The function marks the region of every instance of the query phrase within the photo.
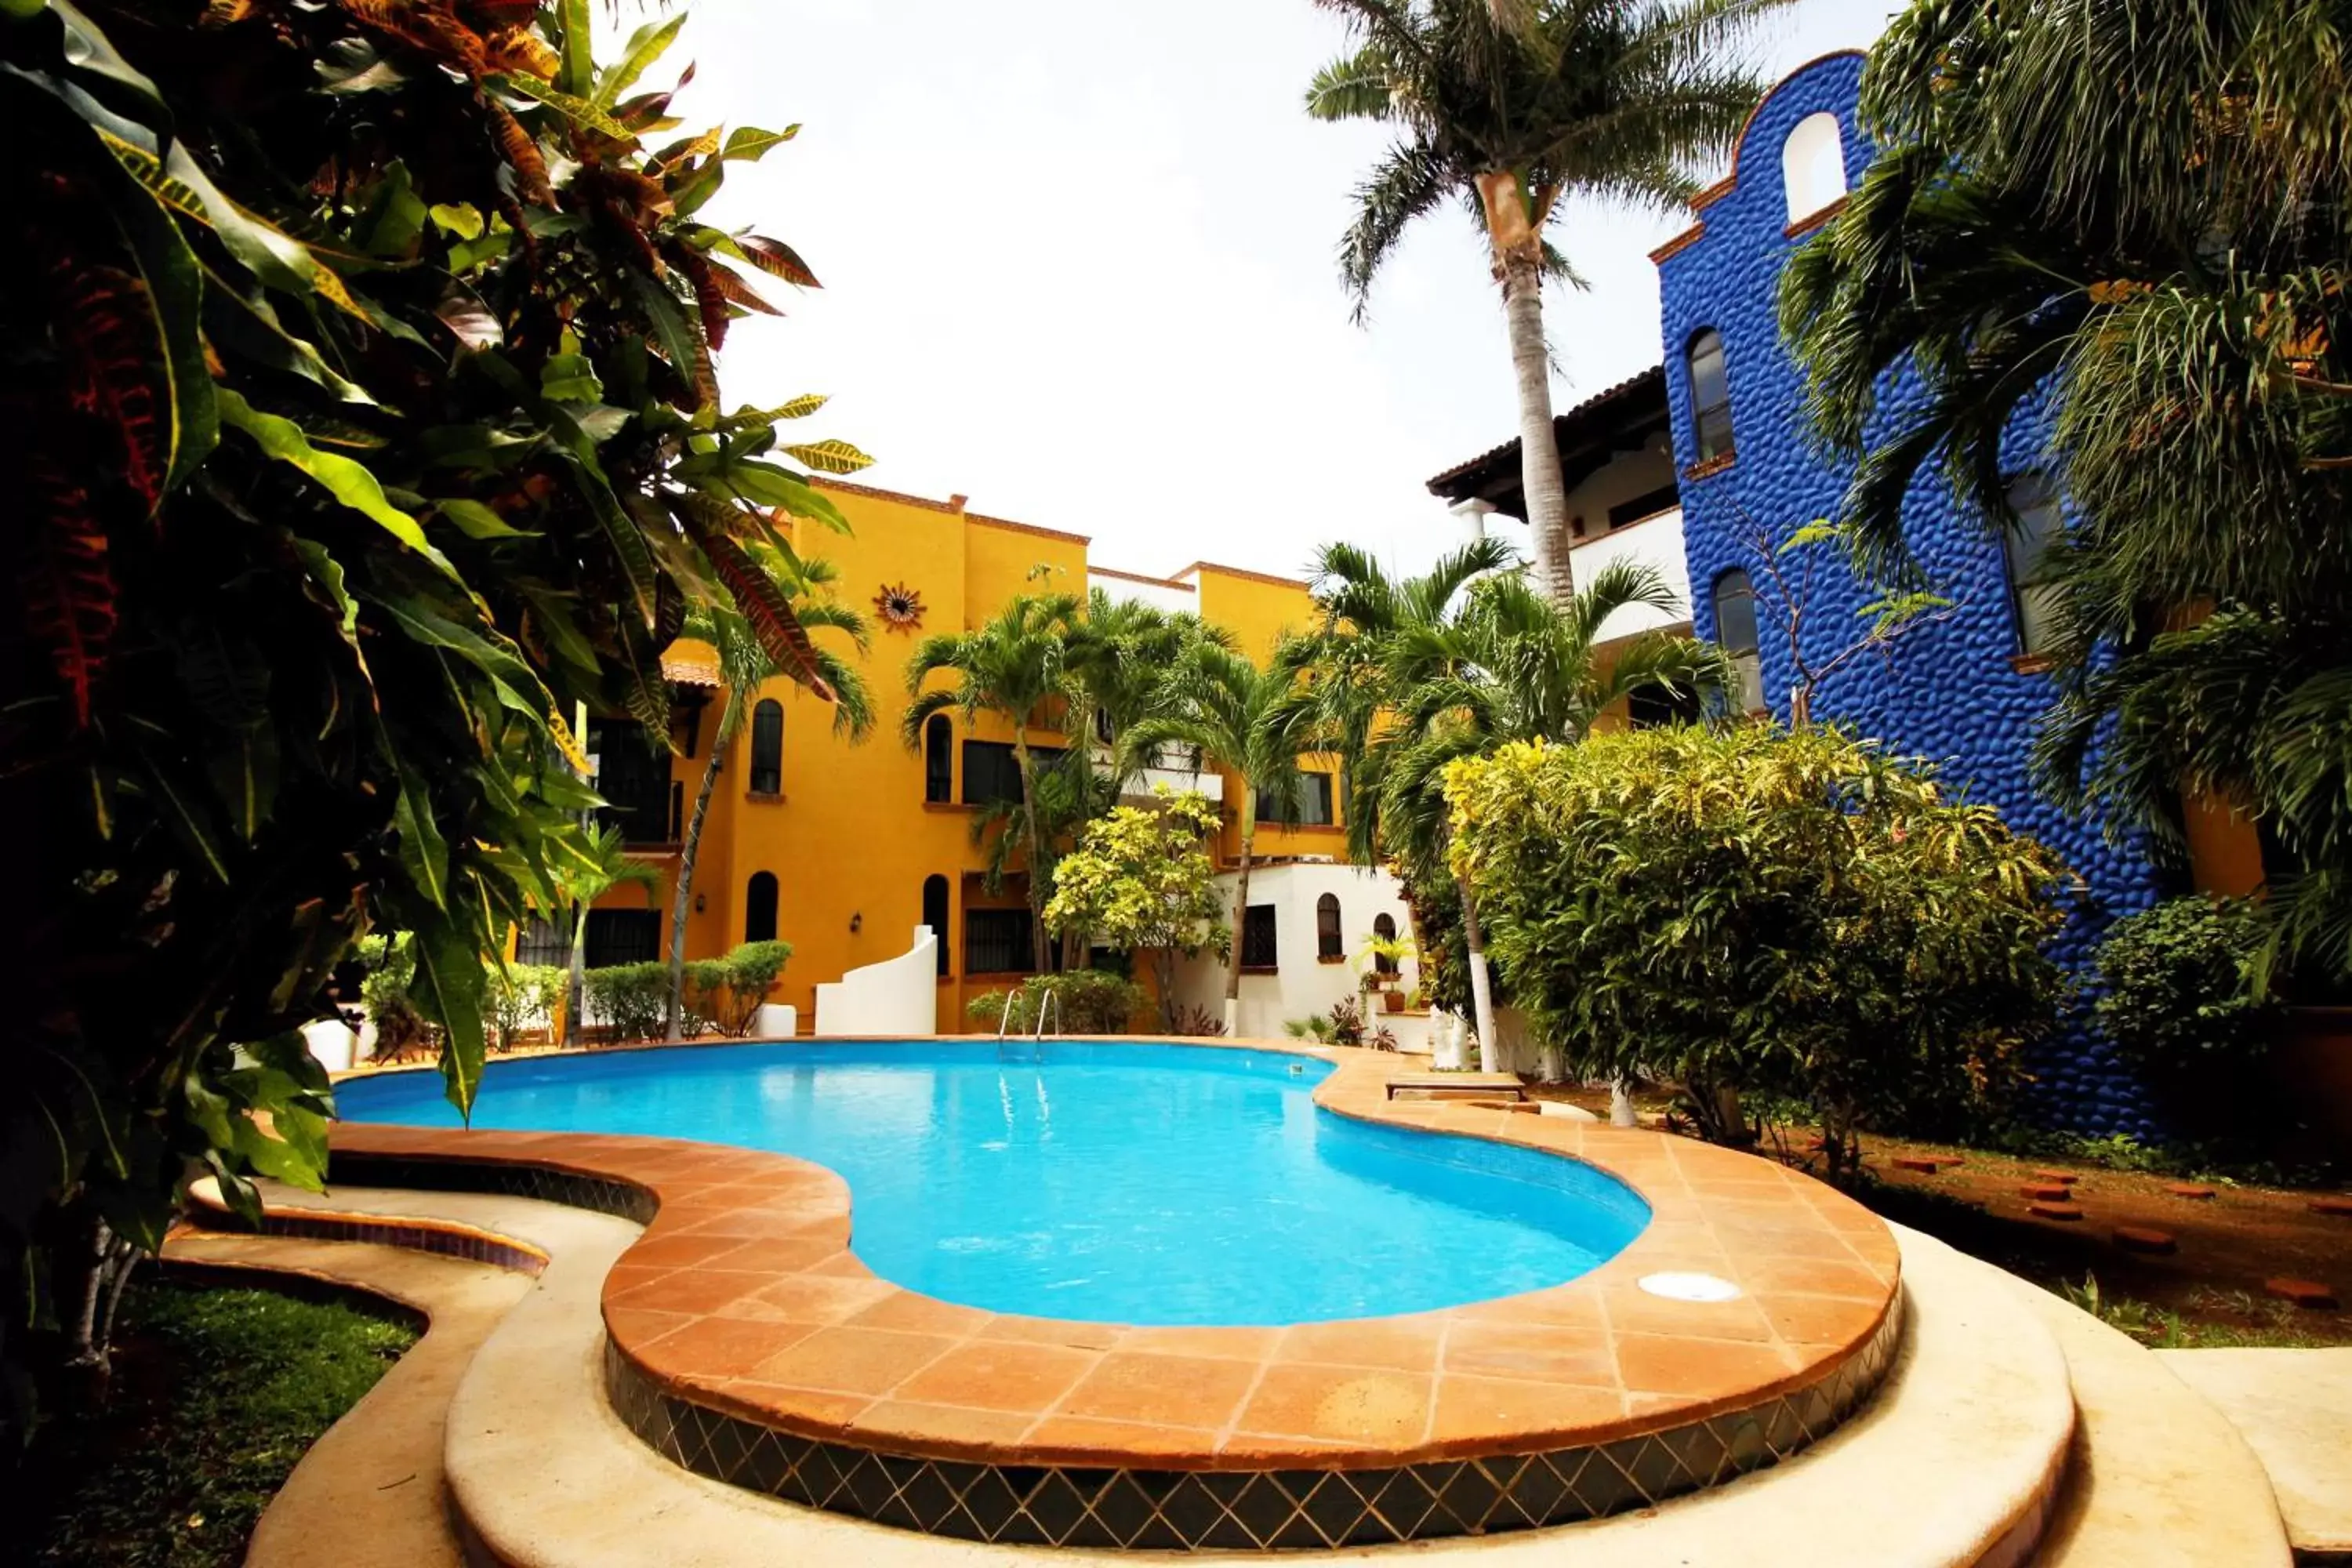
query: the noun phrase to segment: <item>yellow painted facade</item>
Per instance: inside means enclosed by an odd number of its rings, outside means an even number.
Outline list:
[[[974,808],[962,805],[964,740],[1009,742],[1009,728],[992,719],[970,733],[953,714],[955,766],[949,803],[927,803],[925,758],[900,740],[908,656],[924,635],[976,628],[1020,593],[1087,591],[1087,540],[966,510],[961,497],[944,502],[833,481],[825,487],[852,525],[850,535],[800,523],[794,547],[839,565],[838,596],[874,620],[870,649],[860,658],[837,633],[816,632],[858,663],[875,699],[876,724],[870,738],[856,745],[833,732],[833,709],[782,679],[761,689],[783,709],[781,786],[772,795],[750,792],[751,725],[742,727],[723,761],[702,837],[687,928],[688,957],[714,957],[743,939],[751,879],[763,871],[777,879],[777,933],[794,952],[771,1002],[798,1005],[803,1030],[813,1026],[814,985],[905,952],[922,913],[926,878],[947,879],[949,972],[940,984],[936,1023],[942,1031],[964,1029],[968,1000],[1018,977],[965,973],[964,915],[967,909],[1022,907],[1017,879],[991,894],[982,875],[987,853],[971,839]],[[1191,602],[1261,660],[1283,631],[1307,629],[1312,607],[1303,583],[1203,563],[1156,584],[1153,602]],[[692,753],[672,759],[671,776],[689,813],[720,715],[715,690],[697,720]],[[1343,831],[1337,826],[1261,830],[1258,854],[1343,856]],[[920,595],[920,626],[893,631],[873,615],[873,599],[887,584]],[[663,871],[661,951],[666,952],[678,858],[674,847],[646,847],[641,854]],[[1226,857],[1238,851],[1237,782],[1226,779]],[[606,907],[642,908],[642,895],[630,889],[607,897]],[[1032,742],[1058,745],[1063,738],[1033,731]]]

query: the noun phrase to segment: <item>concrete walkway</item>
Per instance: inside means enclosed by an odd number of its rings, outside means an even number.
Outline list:
[[[1316,1568],[1390,1568],[1402,1555],[1469,1557],[1481,1568],[1575,1561],[1580,1568],[1751,1563],[1761,1543],[1800,1542],[1809,1565],[1908,1568],[2286,1568],[2291,1557],[2264,1459],[2306,1550],[2341,1550],[2352,1482],[2352,1352],[2150,1352],[2060,1300],[1916,1233],[1900,1232],[1912,1311],[1902,1360],[1871,1408],[1797,1459],[1658,1509],[1548,1531],[1310,1555]],[[271,1190],[272,1209],[345,1209],[459,1222],[534,1244],[552,1259],[541,1278],[365,1243],[230,1237],[176,1237],[166,1256],[210,1265],[284,1270],[376,1292],[429,1314],[431,1331],[304,1459],[262,1521],[248,1562],[261,1568],[455,1568],[467,1558],[527,1568],[731,1568],[789,1563],[905,1568],[1007,1568],[1050,1560],[1059,1568],[1118,1568],[1202,1558],[979,1546],[803,1509],[695,1476],[667,1462],[624,1428],[603,1398],[598,1293],[604,1271],[639,1231],[628,1222],[532,1200],[471,1194],[341,1189],[330,1198]],[[2215,1405],[2249,1425],[2252,1447]]]
[[[2352,1348],[2324,1349],[2188,1350],[2157,1352],[2165,1364],[2229,1417],[2266,1467],[2291,1540],[2296,1551],[2315,1555],[2352,1553]]]

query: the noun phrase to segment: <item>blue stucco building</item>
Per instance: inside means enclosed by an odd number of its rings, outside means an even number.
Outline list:
[[[1788,584],[1776,584],[1765,558],[1798,527],[1837,515],[1851,467],[1827,458],[1808,437],[1801,375],[1781,340],[1777,313],[1779,279],[1790,255],[1834,213],[1872,155],[1854,121],[1864,57],[1843,52],[1801,67],[1766,96],[1741,136],[1729,176],[1694,198],[1695,225],[1654,253],[1661,279],[1661,368],[1612,387],[1554,420],[1568,482],[1577,576],[1620,553],[1651,561],[1689,595],[1689,628],[1732,649],[1743,669],[1742,706],[1788,718],[1796,671],[1787,628]],[[2086,983],[2069,1026],[2031,1062],[2031,1113],[2050,1125],[2095,1134],[2163,1135],[2151,1097],[2086,1021],[2092,952],[2108,924],[2190,885],[2189,876],[2157,864],[2138,839],[2110,842],[2101,821],[2069,816],[2041,796],[2028,777],[2029,752],[2038,721],[2054,698],[2040,642],[2037,538],[2060,527],[2061,502],[2040,471],[2048,410],[2029,407],[2004,438],[2011,501],[2027,526],[2000,531],[1951,495],[1938,473],[1923,473],[1905,499],[1906,538],[1936,590],[1953,603],[1937,621],[1910,627],[1887,652],[1855,657],[1813,688],[1811,713],[1936,763],[1948,785],[2051,847],[2081,881],[2055,953]],[[1816,546],[1797,643],[1815,670],[1867,628],[1860,612],[1877,594],[1853,576],[1834,545]],[[1434,478],[1429,487],[1481,531],[1488,511],[1524,518],[1516,440]],[[2194,864],[2200,834],[2252,836],[2201,807],[2188,819]],[[1882,396],[1882,422],[1916,405],[1922,389],[1906,376]],[[2198,867],[2197,886],[2244,891]]]
[[[1853,120],[1864,58],[1848,52],[1816,60],[1784,79],[1761,104],[1742,136],[1729,177],[1694,202],[1699,222],[1659,251],[1662,335],[1696,631],[1718,640],[1741,627],[1738,598],[1751,588],[1763,703],[1785,716],[1795,672],[1774,584],[1759,558],[1759,535],[1777,543],[1807,521],[1836,515],[1849,469],[1824,460],[1806,436],[1801,376],[1783,343],[1777,319],[1778,279],[1788,257],[1834,208],[1872,155]],[[2169,891],[2168,879],[2137,842],[2110,843],[2098,821],[2070,817],[2039,795],[2026,774],[2031,736],[2053,693],[2032,646],[2032,558],[1954,498],[1937,473],[1919,476],[1905,501],[1906,537],[1937,590],[1955,603],[1946,620],[1911,628],[1886,655],[1865,654],[1828,677],[1812,695],[1813,718],[1841,722],[1937,763],[1949,784],[2000,809],[2010,824],[2048,844],[2084,881],[2078,907],[2058,942],[2058,956],[2080,973],[2105,926]],[[2035,1108],[2050,1121],[2093,1133],[2156,1134],[2147,1094],[2095,1033],[2076,1023],[2033,1063]],[[1826,550],[1814,567],[1801,628],[1809,663],[1824,662],[1864,626],[1857,613],[1874,595]],[[2042,434],[2038,410],[2027,412],[2005,440],[2017,500],[2034,492]],[[1880,417],[1914,401],[1917,388],[1896,384]],[[1708,333],[1720,342],[1720,386],[1706,366]]]

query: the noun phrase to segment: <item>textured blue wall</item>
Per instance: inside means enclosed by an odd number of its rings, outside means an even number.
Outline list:
[[[1777,543],[1807,521],[1834,514],[1849,470],[1823,460],[1805,438],[1801,376],[1782,343],[1777,322],[1777,281],[1787,257],[1807,236],[1790,237],[1780,151],[1790,132],[1807,115],[1828,110],[1840,118],[1849,185],[1871,156],[1853,122],[1862,57],[1848,53],[1820,59],[1790,76],[1762,103],[1741,141],[1732,189],[1702,210],[1703,235],[1660,263],[1664,349],[1678,465],[1687,470],[1696,459],[1684,349],[1699,330],[1713,327],[1724,340],[1736,456],[1727,468],[1682,483],[1685,541],[1697,633],[1714,636],[1710,587],[1725,570],[1745,568],[1757,585],[1760,654],[1768,702],[1785,719],[1792,669],[1786,636],[1767,602],[1773,590],[1750,539],[1759,527]],[[1940,591],[1958,604],[1948,619],[1906,633],[1890,657],[1861,655],[1815,691],[1813,718],[1839,721],[1938,764],[1948,785],[1999,808],[2012,826],[2049,845],[2088,886],[2056,945],[2058,957],[2086,978],[2089,953],[2107,922],[2151,904],[2166,885],[2138,847],[2107,844],[2096,821],[2070,819],[2038,795],[2027,779],[2027,754],[2036,721],[2052,699],[2047,677],[2011,668],[2016,642],[2000,541],[1929,473],[1913,487],[1905,502],[1906,538]],[[2070,1027],[2036,1055],[2030,1107],[2037,1120],[2078,1131],[2157,1135],[2144,1090],[2083,1021],[2079,1007]],[[1786,573],[1814,558],[1802,631],[1808,660],[1818,666],[1864,628],[1855,612],[1874,595],[1854,581],[1830,546],[1780,558]],[[2019,470],[2032,467],[2044,431],[2036,410],[2004,437],[2008,458]],[[1884,399],[1882,420],[1916,400],[1919,388],[1906,374]]]

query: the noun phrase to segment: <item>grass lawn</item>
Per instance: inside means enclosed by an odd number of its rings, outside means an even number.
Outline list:
[[[17,1561],[71,1568],[225,1568],[241,1562],[255,1521],[310,1445],[368,1391],[418,1335],[414,1326],[336,1300],[306,1300],[266,1290],[186,1284],[142,1274],[124,1295],[119,1322],[112,1393],[104,1409],[62,1415],[37,1434],[23,1477],[29,1516],[1,1531],[30,1550]]]

